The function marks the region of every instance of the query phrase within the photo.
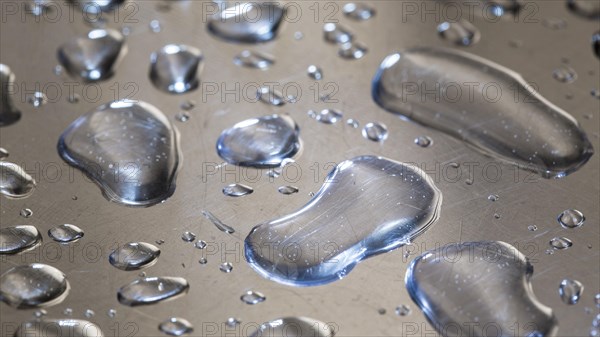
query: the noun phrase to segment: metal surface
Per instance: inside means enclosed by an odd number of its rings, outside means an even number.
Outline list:
[[[195,326],[194,335],[248,335],[262,322],[285,316],[306,316],[334,324],[339,336],[424,336],[433,330],[408,296],[403,281],[408,263],[424,250],[455,241],[500,240],[513,244],[532,260],[535,270],[532,278],[533,290],[542,303],[552,307],[559,321],[559,336],[588,336],[594,316],[598,313],[593,296],[600,292],[599,158],[597,153],[578,171],[560,180],[547,180],[496,162],[448,136],[402,120],[378,107],[370,97],[371,80],[381,60],[390,53],[415,46],[436,45],[452,46],[436,34],[438,18],[419,9],[418,14],[403,16],[404,1],[370,1],[378,13],[368,21],[356,22],[341,15],[341,2],[295,2],[303,11],[297,22],[285,22],[274,41],[258,45],[243,45],[226,42],[212,36],[206,29],[207,6],[198,1],[141,1],[125,3],[117,16],[105,15],[108,28],[131,27],[127,52],[114,77],[95,86],[74,86],[82,98],[77,104],[68,103],[70,77],[53,73],[58,45],[92,28],[82,19],[82,13],[61,3],[61,16],[35,17],[25,13],[20,1],[14,15],[3,0],[0,40],[0,62],[8,65],[15,74],[19,92],[14,101],[23,114],[16,124],[0,129],[0,145],[11,153],[7,160],[23,165],[39,184],[32,197],[16,201],[0,197],[1,227],[34,224],[44,235],[44,245],[28,253],[1,258],[0,273],[13,266],[35,261],[52,265],[66,273],[73,289],[63,303],[46,309],[50,318],[61,318],[65,308],[73,308],[73,318],[84,318],[86,308],[97,313],[89,320],[98,324],[108,336],[159,336],[158,324],[173,315],[185,318]],[[410,246],[361,262],[346,278],[325,286],[298,288],[286,286],[263,279],[246,264],[243,255],[243,239],[255,224],[290,213],[310,200],[309,192],[316,192],[333,164],[366,153],[419,164],[435,179],[444,197],[440,220]],[[164,203],[147,208],[129,208],[104,200],[98,187],[62,161],[55,148],[60,134],[79,115],[116,98],[131,98],[147,101],[162,110],[180,130],[183,161],[174,195]],[[591,38],[599,23],[569,13],[565,1],[540,1],[516,20],[509,17],[493,22],[476,13],[471,22],[481,30],[481,40],[466,50],[515,70],[537,86],[541,94],[574,116],[581,123],[596,151],[600,150],[599,136],[600,101],[589,93],[599,86],[600,65],[591,48]],[[263,169],[256,180],[256,170],[221,165],[214,146],[221,131],[242,120],[273,113],[289,113],[300,126],[303,149],[289,173],[272,181]],[[165,240],[158,263],[144,271],[151,276],[181,276],[190,282],[190,292],[177,300],[133,309],[117,303],[116,289],[136,278],[139,272],[119,271],[107,262],[111,250],[127,242]],[[173,96],[157,90],[149,80],[150,54],[169,43],[184,43],[201,49],[205,64],[199,89],[185,95]],[[306,111],[334,107],[362,123],[378,121],[388,126],[389,138],[383,143],[370,142],[342,121],[330,126],[314,121]],[[337,56],[337,47],[323,41],[322,25],[335,17],[369,48],[363,59],[348,61]],[[279,107],[251,101],[257,84],[295,82],[303,91],[297,102]],[[232,59],[245,48],[273,55],[277,63],[265,71],[235,66]],[[62,223],[72,223],[86,231],[82,240],[70,245],[56,245],[45,235],[48,229]],[[31,319],[33,310],[16,310],[0,302],[2,335],[9,335],[20,322]],[[562,303],[557,290],[564,277],[580,280],[585,287],[580,303],[570,306]],[[587,217],[583,228],[565,230],[555,221],[558,214],[569,207],[579,209]],[[560,83],[552,78],[552,71],[565,61],[580,75],[573,84]],[[220,189],[236,181],[252,186],[255,193],[239,198],[226,197]],[[46,91],[50,102],[38,108],[28,104],[22,90],[34,91],[36,85]],[[547,255],[548,241],[557,235],[571,238],[574,247]],[[185,124],[174,120],[181,103],[190,98],[198,103]],[[201,214],[206,209],[237,231],[232,235],[221,232]],[[253,306],[240,302],[240,296],[250,289],[264,293],[268,300]],[[180,238],[183,231],[191,231],[210,244],[203,252]],[[305,74],[310,63],[322,67],[324,79],[316,83]],[[421,135],[429,135],[435,143],[427,149],[416,146],[412,140]],[[286,196],[277,192],[278,186],[287,184],[298,186],[301,193]],[[568,24],[562,29],[550,29],[544,19],[562,18]],[[393,312],[399,304],[410,304],[413,313],[402,318]],[[460,163],[461,178],[454,182],[456,170],[443,175],[450,162]],[[233,315],[243,322],[236,329],[228,328],[224,322]],[[314,102],[317,88],[319,96],[330,93],[335,103]],[[231,273],[219,272],[219,265],[227,260],[235,266]],[[160,21],[161,31],[154,34],[149,25],[152,19]],[[30,219],[18,216],[24,207],[34,210]],[[472,185],[466,184],[470,165],[475,165]],[[118,310],[115,319],[106,314],[110,308]],[[494,171],[500,166],[502,175],[496,182]],[[209,262],[203,266],[197,262],[204,254]],[[490,193],[500,196],[494,203],[487,199]],[[538,231],[528,231],[528,225],[537,225]],[[303,39],[294,39],[295,32],[302,32]],[[482,169],[488,163],[489,170],[485,178]],[[217,86],[218,94],[205,94]],[[95,88],[100,90],[101,97],[95,99]],[[222,97],[225,87],[231,92]]]

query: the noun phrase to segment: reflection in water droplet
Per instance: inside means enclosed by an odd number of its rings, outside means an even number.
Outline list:
[[[172,195],[175,189],[175,181],[180,161],[180,152],[178,146],[178,133],[163,113],[153,106],[145,102],[124,100],[112,102],[101,106],[83,115],[73,122],[62,134],[58,146],[59,154],[68,163],[80,169],[93,179],[108,200],[131,206],[149,206],[162,202]]]
[[[290,195],[298,192],[299,190],[297,187],[289,185],[285,186],[281,186],[278,188],[278,192],[285,195]]]
[[[232,184],[225,186],[222,191],[225,195],[233,197],[238,197],[247,195],[253,193],[254,190],[250,187],[246,185],[240,184]]]
[[[253,291],[248,291],[239,298],[245,303],[250,305],[254,305],[264,301],[266,300],[266,297],[261,293]]]
[[[303,337],[333,337],[335,333],[330,324],[325,323],[315,319],[304,317],[285,317],[272,320],[261,324],[258,330],[251,334],[250,337],[261,337],[265,336],[274,337],[290,337],[294,336]]]
[[[365,55],[367,51],[367,47],[362,44],[358,42],[347,42],[339,45],[338,55],[345,59],[360,59]]]
[[[0,63],[0,127],[10,125],[16,122],[20,119],[21,115],[20,111],[15,107],[12,99],[13,91],[8,88],[14,88],[15,84],[15,75],[8,66]]]
[[[474,44],[478,42],[480,38],[480,33],[478,29],[472,24],[466,20],[462,19],[456,22],[444,22],[438,25],[437,29],[440,36],[445,39],[457,45],[465,46],[469,46]]]
[[[205,210],[202,210],[202,214],[217,227],[221,231],[226,233],[231,234],[235,233],[235,229],[225,224],[210,212]]]
[[[185,279],[178,277],[146,277],[144,278],[138,279],[122,287],[118,291],[118,299],[121,304],[133,306],[152,304],[170,299],[173,299],[187,292],[189,288],[189,284]]]
[[[300,131],[294,120],[290,116],[270,115],[257,118],[250,119],[237,123],[231,128],[224,130],[218,140],[217,145],[217,149],[219,156],[228,162],[235,165],[257,167],[276,167],[281,165],[282,161],[295,155],[300,149],[299,133]]]
[[[473,335],[473,326],[464,325],[463,322],[477,322],[478,327],[494,325],[497,331],[508,331],[517,324],[520,328],[519,336],[532,336],[533,328],[542,336],[554,336],[558,326],[551,308],[544,305],[535,298],[530,282],[533,267],[524,255],[514,247],[504,242],[495,242],[483,241],[448,245],[425,253],[413,260],[406,274],[406,287],[411,297],[424,313],[435,328],[441,333],[444,327],[452,326],[456,335],[468,336]],[[474,335],[487,335],[481,329]]]
[[[272,56],[258,52],[246,50],[243,50],[242,52],[234,57],[234,64],[247,67],[261,69],[268,69],[276,62]]]
[[[410,314],[411,312],[411,310],[409,306],[403,304],[403,305],[398,306],[395,310],[396,314],[400,316],[406,316]]]
[[[571,247],[573,244],[571,240],[565,237],[556,237],[552,239],[551,239],[549,243],[553,249],[558,250],[563,250]]]
[[[225,9],[219,13],[209,17],[208,26],[209,31],[219,38],[230,41],[235,42],[255,43],[268,41],[275,38],[283,20],[285,9],[273,2],[260,3],[252,2],[246,3],[237,3],[233,6]]]
[[[111,265],[119,269],[128,271],[131,270],[137,270],[151,266],[155,264],[161,252],[159,248],[151,244],[143,242],[131,242],[125,244],[112,252],[109,256],[109,261]]]
[[[561,281],[559,288],[559,294],[562,301],[566,304],[571,305],[576,304],[579,300],[583,292],[584,288],[583,284],[576,280],[569,279],[565,279]]]
[[[312,286],[332,282],[345,276],[362,260],[404,245],[427,229],[438,218],[442,195],[427,175],[417,168],[379,157],[361,156],[342,162],[329,174],[325,183],[312,199],[301,209],[289,215],[257,225],[245,239],[245,256],[251,267],[264,277],[285,284],[299,286]],[[330,249],[306,256],[298,256],[298,251],[285,248],[285,242],[292,242],[300,248],[312,242],[336,242]],[[264,251],[268,241],[270,252]]]
[[[430,137],[426,136],[420,136],[416,138],[415,137],[414,143],[419,146],[424,148],[429,147],[433,144],[433,140]]]
[[[84,236],[83,230],[78,227],[74,225],[68,224],[64,224],[52,228],[48,230],[48,236],[55,241],[62,243],[67,243],[76,241]]]
[[[0,254],[14,254],[32,249],[38,246],[42,241],[42,236],[35,226],[15,226],[13,227],[0,228]]]
[[[0,276],[0,299],[7,304],[18,309],[22,309],[55,305],[63,301],[66,297],[70,287],[65,275],[59,270],[49,265],[34,263],[35,264],[23,265],[15,267],[8,270]]]
[[[2,160],[8,157],[9,157],[9,151],[4,148],[0,147],[0,160]]]
[[[585,217],[582,212],[575,209],[569,209],[564,211],[559,215],[557,219],[560,225],[565,228],[572,228],[581,227],[585,221]]]
[[[182,234],[182,240],[187,242],[191,242],[195,240],[196,238],[196,234],[192,232],[188,231],[187,231]]]
[[[339,120],[343,118],[343,114],[342,111],[335,109],[324,109],[317,113],[312,110],[308,111],[308,115],[318,121],[325,124],[333,124],[337,122]]]
[[[18,328],[13,337],[30,337],[34,336],[45,337],[52,337],[56,336],[65,337],[104,337],[104,334],[98,326],[88,321],[75,319],[43,319],[41,320],[37,319],[32,321],[26,322],[19,324]]]
[[[342,10],[345,16],[352,19],[359,21],[365,20],[369,19],[375,15],[375,10],[371,7],[365,4],[361,3],[348,3],[343,6]]]
[[[564,83],[570,83],[574,82],[577,78],[577,74],[574,69],[566,65],[561,65],[553,71],[553,77],[558,81]]]
[[[180,336],[186,334],[193,333],[193,328],[192,324],[188,321],[182,318],[173,317],[159,324],[159,330],[168,335],[176,336]]]
[[[43,92],[34,92],[34,93],[27,96],[27,102],[33,106],[33,107],[37,108],[48,103],[48,100],[46,96]]]
[[[568,0],[568,8],[574,13],[582,17],[590,19],[600,19],[600,2],[596,1],[584,0]]]
[[[362,134],[364,138],[377,142],[381,142],[388,138],[388,134],[387,127],[381,123],[367,123],[362,130]]]
[[[332,23],[326,23],[323,29],[324,33],[324,37],[327,42],[334,43],[344,43],[351,42],[353,38],[353,34],[344,27],[338,24]]]
[[[281,106],[286,103],[285,99],[282,93],[274,89],[267,87],[260,87],[257,92],[257,98],[262,102],[275,106]]]
[[[202,71],[203,63],[203,56],[200,50],[194,47],[183,45],[168,44],[151,55],[150,78],[155,87],[161,91],[173,94],[182,94],[193,90],[197,88],[199,84],[198,74]]]
[[[232,264],[228,262],[225,262],[221,264],[219,268],[221,272],[228,273],[229,273],[233,270],[233,266]]]
[[[321,80],[323,77],[322,70],[318,67],[315,65],[309,65],[309,67],[307,69],[308,76],[312,79],[317,80]]]
[[[69,75],[87,82],[97,81],[107,79],[113,75],[118,64],[127,52],[123,35],[119,32],[111,29],[97,29],[89,32],[84,36],[75,38],[61,46],[58,51],[58,58],[60,62]]]
[[[382,63],[373,81],[373,99],[384,108],[420,124],[446,133],[466,142],[483,152],[505,161],[537,172],[547,178],[560,178],[578,169],[593,155],[593,148],[586,135],[573,117],[532,90],[521,76],[508,69],[472,54],[444,48],[424,47],[390,55]],[[481,83],[495,83],[499,92],[518,91],[523,98],[517,102],[509,95],[495,95],[491,91],[487,94],[465,95],[471,89],[458,83],[468,82],[475,77]],[[448,92],[453,90],[464,93],[458,98]],[[441,104],[444,108],[444,114],[438,113]],[[489,104],[492,98],[495,104]],[[537,125],[534,130],[530,125]]]
[[[20,216],[24,218],[28,218],[32,216],[33,215],[33,211],[32,210],[28,208],[23,208],[25,209],[21,209],[20,214]]]

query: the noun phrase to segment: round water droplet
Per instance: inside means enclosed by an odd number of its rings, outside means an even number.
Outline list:
[[[575,209],[568,209],[559,214],[557,219],[560,225],[565,228],[575,228],[579,227],[583,225],[585,221],[585,217],[582,212]]]
[[[529,231],[537,231],[538,227],[535,225],[529,225],[528,228]]]
[[[43,309],[39,309],[34,312],[34,317],[39,318],[43,317],[47,315],[47,311]]]
[[[445,39],[457,45],[464,46],[469,46],[474,44],[478,42],[480,38],[480,33],[478,29],[472,24],[466,20],[462,19],[456,22],[444,22],[438,25],[437,29],[440,36]]]
[[[570,83],[574,82],[577,78],[577,74],[574,69],[568,66],[563,64],[555,69],[553,72],[553,77],[558,81],[564,83]]]
[[[226,186],[225,186],[222,191],[225,195],[233,197],[239,197],[244,196],[250,194],[252,194],[254,190],[250,187],[246,185],[240,184],[231,184]]]
[[[299,190],[297,187],[289,185],[285,186],[281,186],[278,188],[278,192],[285,195],[290,195],[299,192]]]
[[[354,119],[347,119],[346,124],[351,127],[355,129],[359,127],[359,125],[360,125],[358,121]]]
[[[73,242],[79,239],[84,236],[83,230],[78,227],[74,225],[68,224],[64,224],[51,228],[48,232],[48,236],[55,241],[63,243]]]
[[[228,262],[225,262],[221,264],[219,268],[221,272],[228,273],[229,273],[233,270],[233,266],[232,264]]]
[[[194,245],[195,247],[199,249],[203,249],[206,248],[207,244],[206,242],[202,240],[198,240]]]
[[[352,19],[359,21],[365,20],[369,19],[375,15],[375,10],[371,7],[365,4],[359,3],[348,3],[343,6],[342,10],[345,16]]]
[[[556,237],[552,239],[551,239],[549,243],[553,249],[557,250],[561,250],[565,249],[570,248],[573,244],[571,240],[565,237]]]
[[[239,298],[245,303],[250,305],[254,305],[262,302],[266,300],[266,297],[262,294],[258,292],[252,291],[248,291]]]
[[[410,314],[411,312],[411,310],[409,306],[403,304],[403,305],[398,306],[395,310],[396,314],[400,316],[406,316]]]
[[[85,313],[84,311],[84,316],[87,318],[92,318],[95,314],[95,312],[94,311],[90,309],[86,309]]]
[[[14,254],[32,249],[38,246],[42,241],[41,235],[35,226],[15,226],[13,227],[0,228],[0,254]]]
[[[54,267],[44,264],[34,263],[34,264],[18,266],[10,269],[0,276],[0,299],[10,306],[20,309],[54,305],[60,303],[67,295],[70,287],[64,273]]]
[[[203,257],[199,259],[199,264],[203,265],[207,263],[208,262],[206,258]]]
[[[107,316],[111,318],[115,318],[117,314],[117,311],[116,310],[111,308],[107,312]]]
[[[297,30],[294,34],[294,39],[297,40],[301,40],[304,36],[304,34],[302,32],[298,31]]]
[[[196,238],[196,234],[192,233],[194,232],[187,231],[182,234],[182,240],[187,242],[191,242],[195,240]]]
[[[48,100],[46,96],[43,92],[34,92],[34,93],[28,96],[27,100],[32,106],[37,108],[48,103]]]
[[[73,312],[74,311],[70,308],[65,308],[63,312],[63,314],[67,316],[71,316]]]
[[[159,33],[162,29],[162,27],[159,21],[157,20],[152,20],[149,24],[149,26],[152,32],[157,33]]]
[[[173,317],[159,324],[159,330],[168,335],[179,336],[193,332],[193,327],[191,323],[185,319]]]
[[[415,137],[414,143],[419,146],[424,148],[429,147],[433,144],[433,140],[430,137],[426,136],[420,136],[416,138]]]
[[[198,77],[203,67],[203,55],[200,50],[192,46],[184,45],[168,44],[163,47],[151,55],[150,78],[154,86],[161,91],[173,94],[182,94],[196,89],[199,85],[199,81]]]
[[[229,317],[226,322],[227,326],[231,328],[238,326],[241,322],[240,320],[234,317]]]
[[[333,124],[335,123],[343,117],[343,113],[341,111],[334,109],[324,109],[317,113],[312,110],[308,111],[309,116],[322,123],[327,124]]]
[[[562,300],[566,304],[572,305],[578,302],[584,289],[584,287],[582,283],[576,280],[569,279],[565,279],[561,281],[559,288],[559,293]]]
[[[488,196],[488,200],[492,201],[493,202],[497,201],[498,199],[499,201],[499,196],[494,194]]]
[[[308,76],[312,79],[316,80],[320,80],[323,78],[323,74],[321,69],[315,65],[310,65],[307,69]]]
[[[121,304],[133,306],[152,304],[166,300],[175,298],[186,293],[189,289],[189,285],[186,279],[178,277],[144,277],[146,278],[137,279],[130,283],[122,287],[118,291],[118,299]]]
[[[234,64],[251,68],[263,69],[267,69],[271,67],[275,62],[274,58],[270,55],[265,54],[248,50],[244,50],[239,54],[234,57]]]
[[[188,121],[190,119],[190,115],[188,113],[184,112],[181,112],[177,114],[176,113],[175,118],[176,120],[183,123]]]
[[[33,215],[33,211],[32,210],[28,208],[25,208],[20,211],[20,216],[24,218],[28,218],[32,216]]]
[[[151,244],[143,242],[130,242],[115,250],[109,255],[109,261],[112,266],[122,270],[137,270],[151,266],[156,262],[161,252],[159,248]]]
[[[347,42],[339,45],[338,54],[341,57],[345,59],[360,59],[365,55],[367,51],[367,47],[362,44],[358,42]]]
[[[364,138],[377,142],[381,142],[388,138],[388,134],[387,127],[381,123],[367,123],[362,130],[362,134]]]

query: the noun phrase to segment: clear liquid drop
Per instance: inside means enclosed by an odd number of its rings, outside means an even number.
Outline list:
[[[261,293],[253,291],[248,291],[245,293],[240,297],[241,301],[245,303],[250,305],[254,305],[262,302],[266,300],[266,297]]]
[[[365,4],[361,3],[347,3],[342,7],[342,11],[345,16],[354,20],[359,21],[367,20],[375,15],[375,10],[371,7]]]
[[[176,317],[173,317],[159,324],[159,330],[167,335],[176,336],[180,336],[192,333],[194,329],[191,323],[185,319]]]
[[[175,298],[187,293],[189,286],[187,280],[179,277],[145,277],[134,281],[122,287],[118,291],[118,299],[121,304],[130,306],[147,305],[156,303]]]
[[[559,294],[563,303],[570,305],[576,304],[580,299],[583,292],[584,288],[583,284],[577,280],[569,279],[565,279],[561,281],[559,288]]]
[[[312,110],[308,111],[309,116],[313,118],[319,122],[326,124],[333,124],[342,119],[343,117],[343,112],[339,110],[335,109],[324,109],[319,112],[318,113]]]
[[[285,9],[275,3],[263,3],[249,2],[247,3],[238,3],[208,18],[208,29],[214,35],[224,40],[233,42],[252,43],[266,42],[275,38],[283,20],[285,13]]]
[[[323,28],[325,40],[330,43],[336,43],[338,44],[351,42],[353,39],[353,34],[349,30],[342,26],[334,23],[326,23]]]
[[[562,250],[570,248],[573,244],[571,240],[565,237],[556,237],[552,239],[551,239],[549,243],[552,248],[556,250]]]
[[[462,19],[455,22],[444,22],[440,24],[437,28],[439,34],[442,38],[447,40],[456,45],[463,46],[469,46],[474,44],[478,42],[480,38],[480,33],[478,29],[472,24],[466,20]]]
[[[20,216],[24,218],[28,218],[32,216],[33,215],[33,211],[31,209],[27,208],[22,208],[20,212]]]
[[[196,234],[192,232],[188,231],[187,231],[182,234],[182,240],[186,242],[191,242],[195,240],[196,238]]]
[[[48,230],[48,236],[56,242],[65,243],[75,242],[84,236],[84,233],[82,229],[74,225],[68,224],[63,224],[52,228]]]
[[[240,184],[231,184],[226,186],[225,186],[222,191],[224,195],[234,197],[239,197],[251,194],[255,191],[250,187],[246,185]]]
[[[307,69],[308,76],[312,79],[315,80],[321,80],[323,77],[322,69],[315,65],[310,65]]]
[[[575,209],[568,209],[559,214],[557,220],[562,227],[567,228],[574,228],[581,227],[585,221],[585,217],[582,212]]]
[[[248,50],[244,50],[239,54],[234,57],[234,64],[245,67],[261,69],[265,70],[271,67],[275,62],[274,58],[269,55],[253,51]]]
[[[221,272],[225,273],[229,273],[232,272],[233,268],[233,266],[232,264],[228,262],[225,262],[221,264],[219,268]]]
[[[131,242],[125,244],[112,252],[109,256],[109,261],[111,265],[118,269],[127,271],[140,269],[149,267],[155,264],[161,252],[159,248],[151,244],[143,242]]]
[[[290,195],[299,192],[299,190],[297,187],[289,185],[285,185],[287,186],[281,186],[278,188],[278,192],[285,195]]]
[[[224,223],[213,214],[210,211],[202,210],[202,214],[210,221],[221,231],[226,233],[231,234],[235,233],[235,229],[229,226]]]
[[[382,142],[387,139],[388,135],[388,131],[385,125],[381,123],[367,123],[362,130],[362,134],[364,138],[377,142]]]
[[[23,226],[19,226],[0,228],[0,254],[14,254],[30,250],[38,246],[42,241],[42,236],[36,227],[27,225]]]
[[[150,78],[155,87],[164,92],[172,94],[181,94],[195,90],[200,85],[199,74],[202,70],[203,66],[203,56],[200,50],[194,47],[186,45],[181,45],[169,44],[151,54]]]
[[[19,309],[42,307],[51,306],[62,302],[68,294],[70,287],[68,282],[64,273],[53,267],[45,264],[35,263],[34,264],[24,265],[14,267],[8,270],[0,276],[0,299],[10,306]]]
[[[0,127],[7,126],[17,122],[21,117],[21,112],[14,106],[13,99],[13,92],[9,88],[15,88],[15,75],[8,66],[0,63]]]
[[[335,333],[330,324],[325,323],[315,319],[304,317],[285,317],[272,320],[268,322],[262,323],[256,331],[249,336],[252,337],[263,337],[267,336],[272,337],[291,337],[295,336],[300,337],[333,337]]]
[[[574,69],[566,65],[562,65],[558,67],[553,71],[553,77],[558,81],[564,83],[570,83],[574,82],[577,78],[577,74]]]

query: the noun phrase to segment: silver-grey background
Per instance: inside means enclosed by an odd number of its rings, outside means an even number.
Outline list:
[[[303,10],[299,22],[286,22],[275,41],[259,45],[238,45],[217,40],[206,29],[206,8],[201,1],[131,1],[115,16],[106,15],[106,27],[132,27],[127,40],[129,51],[113,78],[100,84],[102,97],[93,103],[93,87],[78,104],[67,103],[67,83],[77,80],[53,74],[58,45],[92,28],[76,10],[70,19],[66,4],[59,19],[43,18],[38,22],[20,8],[17,15],[3,12],[0,35],[0,60],[14,71],[18,85],[26,85],[28,89],[55,83],[63,90],[58,100],[35,109],[19,96],[15,101],[24,116],[17,124],[0,129],[0,145],[10,152],[8,160],[24,165],[39,183],[34,195],[24,200],[0,199],[1,227],[31,223],[44,233],[44,245],[30,253],[2,258],[1,273],[15,265],[36,261],[51,264],[66,273],[73,289],[63,303],[47,309],[48,317],[60,318],[65,307],[74,309],[73,317],[83,318],[86,308],[97,312],[93,319],[108,336],[158,336],[157,324],[171,316],[185,317],[195,325],[194,335],[210,334],[216,323],[218,336],[227,334],[222,323],[232,315],[243,322],[236,334],[247,334],[259,323],[282,316],[300,315],[336,324],[339,336],[405,336],[407,324],[418,325],[417,337],[432,331],[408,296],[403,281],[407,265],[419,252],[454,241],[502,240],[516,245],[534,261],[533,289],[541,302],[553,308],[560,325],[559,336],[588,336],[593,316],[598,313],[592,298],[600,291],[599,172],[598,154],[574,174],[560,180],[543,180],[524,172],[502,164],[502,178],[496,182],[486,182],[480,170],[475,170],[475,183],[467,186],[467,163],[495,163],[448,136],[402,120],[378,107],[370,97],[370,82],[379,63],[388,53],[420,45],[452,46],[438,37],[435,30],[440,21],[431,15],[421,19],[422,12],[402,20],[402,1],[372,1],[378,13],[370,21],[352,22],[339,12],[332,17],[353,31],[369,50],[364,58],[350,62],[337,57],[337,48],[322,41],[322,26],[336,7],[341,9],[343,2],[295,2]],[[457,183],[435,177],[444,197],[440,220],[415,241],[415,253],[404,259],[405,248],[361,262],[345,279],[326,286],[303,288],[286,287],[263,279],[246,265],[242,255],[243,239],[254,224],[292,212],[310,199],[309,192],[317,192],[331,165],[359,154],[374,154],[425,165],[428,170],[454,162],[461,163],[462,178]],[[140,89],[132,98],[147,101],[162,110],[180,130],[183,161],[174,195],[164,203],[148,208],[129,208],[105,201],[97,187],[60,160],[55,147],[60,134],[76,117],[109,100],[127,97],[129,81]],[[580,121],[597,152],[599,148],[600,101],[589,94],[599,86],[600,65],[590,46],[591,35],[599,28],[598,21],[583,19],[568,12],[565,1],[536,1],[531,16],[490,22],[477,13],[473,21],[483,34],[479,43],[464,49],[513,69],[538,86],[541,93]],[[287,196],[277,193],[277,187],[286,183],[282,176],[272,183],[264,173],[258,183],[245,180],[255,171],[226,166],[228,176],[206,174],[206,164],[220,163],[214,147],[220,131],[241,120],[272,113],[289,113],[300,125],[304,148],[296,163],[301,171],[298,194]],[[228,88],[253,82],[298,83],[303,91],[298,103],[277,107],[216,95],[203,100],[202,89],[177,97],[158,92],[148,80],[149,54],[168,43],[183,43],[199,47],[206,56],[202,82],[224,83]],[[108,264],[107,256],[115,246],[131,241],[152,241],[165,239],[158,264],[144,271],[153,276],[183,276],[192,285],[189,294],[177,300],[139,308],[124,307],[117,302],[116,290],[140,273],[119,271]],[[344,123],[325,125],[308,118],[306,110],[333,107],[364,124],[375,120],[386,124],[391,134],[383,144],[370,142]],[[244,48],[272,54],[277,63],[267,71],[236,67],[231,59]],[[330,81],[339,88],[337,103],[316,103],[306,69],[310,63],[321,66],[325,77],[319,84],[322,94],[330,91],[323,87]],[[86,236],[73,246],[57,246],[45,235],[49,227],[68,222],[83,228]],[[557,287],[564,277],[576,278],[586,286],[580,303],[571,307],[561,303]],[[219,250],[202,266],[197,262],[203,253],[180,239],[182,231],[190,230]],[[32,317],[32,310],[15,310],[0,302],[2,336],[17,324]],[[557,225],[556,216],[566,208],[579,208],[587,218],[583,228],[567,230]],[[255,193],[242,198],[229,198],[220,193],[223,186],[236,180],[254,187]],[[552,70],[565,61],[578,72],[579,78],[570,85],[553,80]],[[550,255],[545,254],[550,239],[559,234],[573,239],[573,248]],[[204,208],[238,230],[234,235],[223,234],[201,215]],[[191,98],[198,103],[187,123],[174,121],[181,102]],[[267,301],[251,307],[238,300],[242,293],[251,289],[265,293]],[[568,26],[556,31],[541,23],[546,18],[562,18]],[[430,135],[435,145],[425,149],[413,145],[414,137]],[[414,311],[407,318],[394,315],[394,307],[408,303]],[[226,260],[232,262],[235,268],[229,275],[219,271],[218,265]],[[160,21],[163,31],[152,34],[148,25],[153,18]],[[19,216],[19,211],[26,206],[35,212],[29,220]],[[105,314],[112,307],[119,312],[114,320]],[[488,194],[500,195],[499,201],[489,202]],[[300,41],[293,38],[297,30],[305,35]],[[540,229],[534,233],[526,229],[533,223]],[[168,2],[170,11],[157,10]],[[382,307],[388,311],[383,316],[377,312]],[[510,47],[520,40],[521,47]]]

